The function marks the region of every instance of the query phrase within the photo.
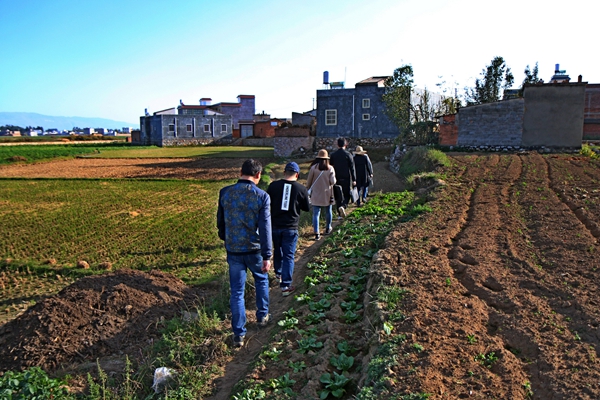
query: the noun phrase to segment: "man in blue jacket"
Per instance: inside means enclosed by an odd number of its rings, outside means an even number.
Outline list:
[[[290,162],[285,166],[283,179],[272,182],[268,187],[267,192],[271,199],[272,230],[274,251],[274,266],[275,274],[279,281],[283,296],[287,296],[295,289],[292,285],[292,279],[294,268],[294,260],[298,237],[298,228],[300,211],[310,211],[310,202],[307,190],[305,186],[297,182],[301,170],[296,162]]]
[[[224,240],[227,253],[227,261],[229,265],[229,273],[231,294],[230,299],[230,305],[232,316],[232,328],[234,336],[234,346],[239,347],[243,346],[246,329],[246,314],[244,296],[246,277],[248,268],[253,275],[256,289],[256,316],[259,326],[265,326],[269,319],[269,289],[268,272],[270,268],[273,251],[271,240],[270,201],[269,194],[257,187],[262,171],[262,165],[258,161],[250,159],[244,162],[241,169],[241,176],[236,184],[225,187],[220,191],[217,215],[217,223],[219,238]]]

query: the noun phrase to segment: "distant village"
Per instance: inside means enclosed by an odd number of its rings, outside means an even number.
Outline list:
[[[60,130],[52,128],[47,129],[43,129],[43,127],[27,127],[23,128],[15,126],[5,126],[0,129],[0,136],[4,136],[19,137],[23,136],[28,137],[33,137],[49,135],[61,136],[82,135],[98,135],[107,136],[130,135],[133,130],[133,127],[124,127],[120,129],[92,128],[81,128],[75,127],[71,130]]]

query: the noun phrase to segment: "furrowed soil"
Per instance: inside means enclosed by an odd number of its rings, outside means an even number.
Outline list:
[[[450,154],[454,166],[444,169],[445,185],[423,187],[417,192],[426,197],[433,210],[409,222],[396,225],[370,263],[365,309],[373,310],[376,287],[398,286],[406,290],[401,309],[406,318],[394,324],[394,333],[407,336],[396,354],[395,363],[386,370],[388,392],[400,395],[427,393],[430,399],[600,399],[600,367],[597,361],[600,343],[599,257],[600,219],[600,162],[571,155],[541,155],[533,152],[518,154]],[[192,302],[210,298],[215,288],[190,288],[166,273],[124,270],[96,277],[86,277],[34,306],[18,318],[0,327],[0,371],[39,365],[52,372],[65,365],[91,363],[97,358],[141,357],[141,350],[157,336],[157,320],[174,316]],[[0,167],[0,177],[156,177],[210,179],[236,178],[240,165],[227,165],[228,160],[82,160]],[[267,362],[262,369],[252,365],[265,345],[278,338],[276,321],[283,319],[283,312],[296,305],[293,296],[283,298],[273,285],[271,311],[274,322],[267,328],[259,330],[253,320],[252,299],[248,299],[249,331],[245,347],[220,359],[222,374],[213,381],[213,399],[228,399],[235,384],[243,380],[279,376],[290,370],[271,371]],[[361,345],[355,357],[361,366],[353,370],[353,388],[341,398],[350,399],[362,385],[368,385],[367,366],[386,337],[381,326],[387,315],[377,306],[372,314],[363,313],[362,335],[353,342]],[[292,351],[286,361],[306,361],[307,366],[294,388],[300,398],[319,398],[319,375],[333,370],[329,362],[332,343],[347,334],[328,322],[331,343],[309,360]],[[304,241],[298,252],[295,279],[302,294],[307,263],[317,254],[324,241]],[[402,182],[387,170],[384,162],[375,165],[375,190],[402,191]]]

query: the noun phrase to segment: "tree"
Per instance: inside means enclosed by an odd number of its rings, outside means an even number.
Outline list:
[[[386,106],[385,113],[390,119],[399,129],[401,133],[407,129],[411,122],[410,100],[413,83],[413,69],[411,65],[403,65],[395,70],[392,76],[388,77],[385,82],[385,91],[382,98]]]
[[[514,82],[514,76],[502,57],[496,56],[491,62],[482,72],[481,78],[476,79],[474,88],[465,88],[465,92],[467,105],[472,105],[500,101],[502,90],[510,88]]]
[[[538,73],[538,63],[536,62],[534,67],[531,71],[529,65],[527,65],[524,71],[525,77],[523,81],[522,86],[523,88],[526,84],[530,84],[543,83],[543,80],[539,78]]]

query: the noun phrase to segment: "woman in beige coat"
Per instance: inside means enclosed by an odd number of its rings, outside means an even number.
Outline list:
[[[326,228],[324,233],[327,234],[331,233],[332,227],[332,216],[333,186],[336,182],[335,169],[329,165],[329,157],[326,149],[321,149],[312,164],[308,174],[306,185],[310,192],[310,198],[313,209],[313,227],[315,235],[315,240],[320,240],[319,221],[320,214],[322,210],[325,215]]]

